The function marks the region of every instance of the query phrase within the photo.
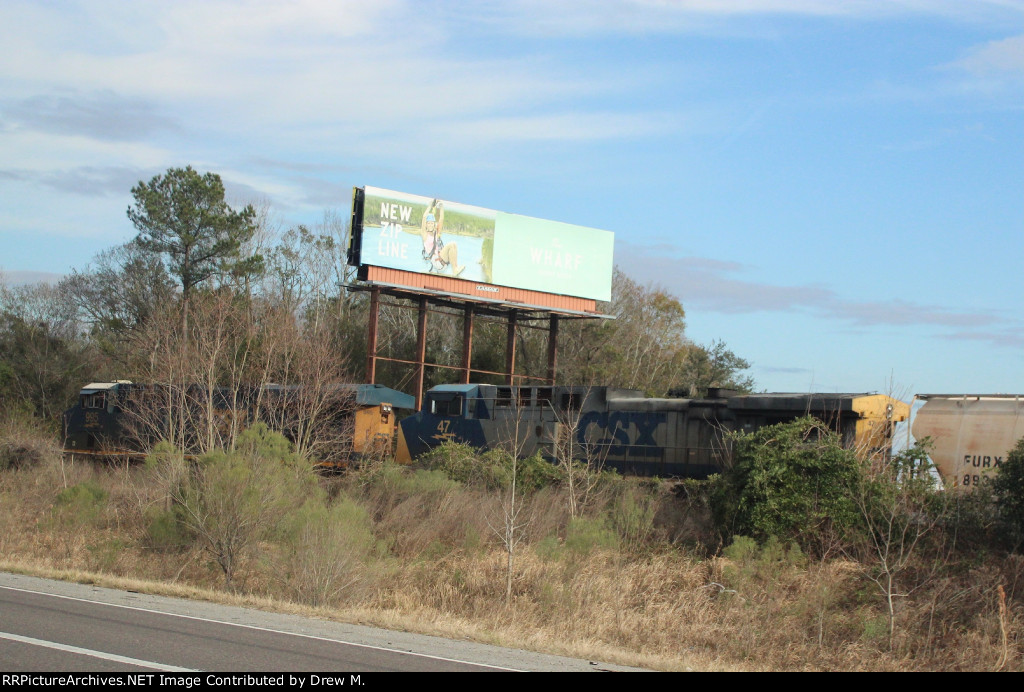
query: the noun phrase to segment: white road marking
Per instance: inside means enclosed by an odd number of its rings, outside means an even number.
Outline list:
[[[199,672],[192,669],[179,667],[138,659],[68,645],[4,632],[0,632],[0,639],[6,639],[17,642],[54,649],[67,652],[89,656],[116,662],[169,672]]]
[[[169,616],[215,624],[226,625],[259,631],[305,638],[383,652],[400,654],[440,661],[469,665],[503,671],[514,672],[525,672],[523,670],[463,660],[359,643],[306,634],[284,631],[252,625],[223,621],[120,604],[115,604],[69,596],[36,591],[17,587],[0,585],[0,589],[4,589],[81,602]]]

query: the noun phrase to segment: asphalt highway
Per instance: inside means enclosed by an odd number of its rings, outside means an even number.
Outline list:
[[[635,670],[625,667],[445,639],[254,610],[0,573],[0,672],[180,672],[362,672],[559,671]]]

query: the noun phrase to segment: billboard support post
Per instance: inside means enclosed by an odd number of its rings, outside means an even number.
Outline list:
[[[416,398],[416,410],[420,410],[421,408],[425,377],[426,336],[427,318],[427,301],[426,297],[420,297],[419,302],[417,332],[417,375]]]
[[[464,310],[463,325],[462,369],[461,384],[470,384],[471,375],[472,343],[474,315],[475,311],[473,305],[467,305]]]
[[[368,384],[375,384],[378,328],[379,326],[379,306],[380,288],[373,288],[370,293],[370,307],[368,327],[367,350],[367,371],[366,378]]]
[[[509,385],[514,385],[515,381],[515,376],[514,372],[515,366],[515,358],[516,354],[515,349],[515,342],[517,319],[517,312],[513,310],[509,312],[506,346],[506,366],[507,380]]]
[[[557,365],[557,348],[559,321],[559,316],[556,314],[551,314],[549,322],[548,349],[548,367],[547,378],[549,384],[554,385],[555,381]]]

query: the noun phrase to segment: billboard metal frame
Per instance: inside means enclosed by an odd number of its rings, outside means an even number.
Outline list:
[[[492,298],[463,290],[488,284],[456,278],[439,277],[411,272],[396,271],[397,282],[417,275],[419,286],[390,281],[381,277],[392,277],[386,267],[364,263],[361,256],[365,189],[356,187],[353,191],[351,229],[348,251],[348,264],[358,267],[357,282],[345,285],[348,290],[370,293],[367,344],[366,382],[376,384],[377,363],[383,361],[415,366],[415,395],[417,411],[421,408],[427,367],[460,371],[460,383],[469,384],[473,373],[502,376],[510,386],[522,380],[535,380],[554,385],[557,372],[559,322],[568,319],[613,319],[612,315],[598,313],[596,300],[510,286]],[[418,310],[416,353],[414,360],[390,358],[377,354],[381,304]],[[459,366],[425,362],[429,312],[462,313],[463,325],[462,358]],[[471,368],[474,325],[478,317],[495,318],[506,325],[506,356],[504,373]],[[520,328],[542,329],[548,332],[547,357],[547,372],[545,377],[515,373],[516,347],[516,331]],[[548,322],[546,327],[527,324],[535,321]],[[381,303],[385,296],[402,302]],[[427,287],[423,283],[434,284],[437,288]]]
[[[456,296],[410,288],[359,283],[345,286],[349,290],[369,293],[369,307],[367,343],[366,382],[376,384],[378,362],[394,362],[415,366],[415,395],[417,411],[423,401],[426,367],[460,371],[460,383],[469,384],[473,373],[502,376],[509,385],[514,385],[517,381],[534,380],[553,385],[557,376],[558,336],[560,322],[567,319],[615,319],[609,315],[563,311],[527,306],[519,306],[468,299],[464,296]],[[383,304],[418,311],[415,360],[408,360],[382,356],[378,352],[378,337],[380,318],[380,308]],[[432,312],[451,315],[461,313],[463,322],[462,357],[460,366],[426,362],[426,349],[428,315]],[[506,329],[505,370],[501,372],[471,368],[474,326],[479,317],[505,323]],[[548,332],[547,355],[547,372],[544,377],[515,372],[516,348],[516,331],[523,328],[541,329]],[[390,297],[402,302],[384,302],[383,297]],[[547,326],[528,324],[535,321],[547,322]]]

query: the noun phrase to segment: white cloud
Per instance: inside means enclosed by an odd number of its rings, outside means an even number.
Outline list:
[[[0,284],[5,284],[9,286],[15,286],[42,283],[57,284],[65,275],[51,272],[45,272],[21,270],[17,271],[4,271],[0,266]]]
[[[965,57],[953,64],[958,67],[977,74],[1008,73],[1015,73],[1024,74],[1024,34],[1003,39],[991,41],[974,49]]]
[[[679,129],[681,125],[677,117],[665,114],[604,113],[600,112],[581,112],[531,116],[483,118],[478,120],[436,125],[430,129],[447,137],[506,142],[555,140],[553,141],[578,141],[634,138],[665,134]]]
[[[0,133],[0,148],[3,152],[3,157],[0,161],[0,170],[13,170],[47,172],[82,166],[122,166],[142,168],[163,166],[170,157],[168,150],[152,143],[105,141],[78,134],[57,134],[15,129]]]
[[[765,312],[781,312],[800,313],[838,320],[863,328],[886,326],[934,329],[939,338],[980,341],[999,347],[1024,347],[1024,325],[1018,317],[1000,315],[984,309],[967,311],[897,299],[866,301],[843,297],[827,286],[814,284],[796,285],[774,284],[747,280],[742,277],[749,268],[735,263],[696,257],[680,257],[670,247],[637,248],[620,241],[616,246],[616,262],[630,275],[643,276],[669,290],[679,297],[687,310],[729,314],[745,314]]]
[[[545,0],[494,0],[485,3],[476,2],[470,12],[474,20],[483,26],[504,27],[509,31],[525,35],[556,36],[577,36],[610,34],[725,33],[747,34],[765,31],[752,25],[729,25],[728,20],[772,17],[815,18],[838,17],[848,19],[873,20],[916,15],[937,16],[960,22],[1001,22],[1008,18],[1019,18],[1024,12],[1024,4],[1017,0],[979,0],[968,2],[961,0],[605,0],[562,0],[556,3]]]

